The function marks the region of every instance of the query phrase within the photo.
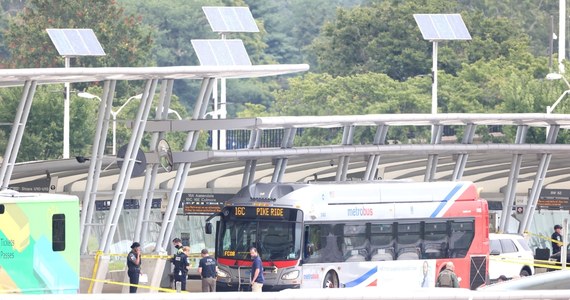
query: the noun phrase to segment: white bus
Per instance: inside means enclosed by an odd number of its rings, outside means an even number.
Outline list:
[[[251,259],[248,248],[256,246],[263,261],[265,282],[263,290],[280,290],[288,288],[344,288],[368,286],[389,288],[434,287],[437,276],[447,261],[454,262],[461,287],[474,289],[486,282],[489,256],[488,212],[486,200],[480,199],[476,188],[471,182],[421,182],[378,181],[372,182],[298,183],[257,183],[244,188],[225,204],[217,222],[216,255],[219,267],[217,286],[220,290],[240,290],[249,288]],[[206,233],[212,233],[212,224],[206,223]]]

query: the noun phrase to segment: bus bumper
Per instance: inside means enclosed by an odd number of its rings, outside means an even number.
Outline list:
[[[236,283],[216,282],[216,291],[251,291],[251,284],[243,284],[239,285]],[[278,285],[269,285],[263,284],[263,291],[279,291],[287,289],[299,289],[301,284]]]

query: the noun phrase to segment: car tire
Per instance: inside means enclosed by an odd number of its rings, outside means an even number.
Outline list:
[[[520,276],[523,277],[529,276],[531,275],[528,270],[524,269],[522,271],[521,269]]]
[[[323,284],[323,288],[339,288],[339,283],[338,278],[335,272],[333,271],[329,271],[326,275]]]

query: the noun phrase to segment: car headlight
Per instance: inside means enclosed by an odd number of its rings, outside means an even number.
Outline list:
[[[282,275],[282,279],[285,280],[292,280],[298,278],[298,277],[300,273],[298,270],[294,270],[294,271],[289,272]]]
[[[230,274],[229,273],[222,270],[218,270],[217,272],[217,276],[221,278],[226,278],[230,277]]]

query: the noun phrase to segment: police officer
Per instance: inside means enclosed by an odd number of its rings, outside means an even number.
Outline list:
[[[137,289],[137,286],[139,282],[139,277],[141,273],[141,250],[139,242],[134,242],[131,246],[131,250],[127,256],[127,261],[128,273],[130,284],[129,293],[136,293]]]
[[[179,238],[174,238],[172,241],[172,243],[175,249],[176,249],[175,252],[174,256],[179,253],[182,252],[183,245],[181,239]]]
[[[562,229],[562,226],[558,224],[554,226],[554,231],[551,237],[552,254],[557,254],[555,253],[561,252],[561,246],[563,243],[563,238],[561,233]],[[560,254],[560,258],[557,260],[560,261],[561,256]]]
[[[189,257],[188,257],[190,249],[187,245],[181,248],[182,251],[176,254],[173,260],[174,268],[174,276],[175,286],[176,288],[179,281],[180,283],[181,290],[186,290],[186,284],[189,262]],[[178,292],[178,287],[177,290]]]
[[[202,260],[200,258],[198,271],[202,278],[202,292],[216,292],[217,265],[216,260],[209,256],[207,248],[201,251]]]

